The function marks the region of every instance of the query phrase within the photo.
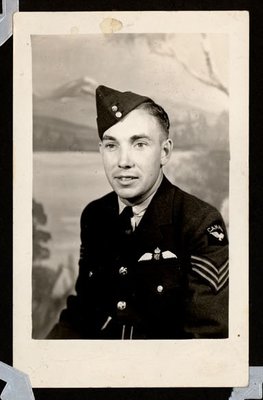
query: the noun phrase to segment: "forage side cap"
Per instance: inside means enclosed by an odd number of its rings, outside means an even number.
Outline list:
[[[117,123],[130,112],[141,104],[147,102],[153,102],[153,100],[149,98],[129,91],[123,92],[118,91],[114,89],[101,85],[96,89],[96,97],[97,119],[97,124],[99,137],[102,139],[104,132],[112,126]]]

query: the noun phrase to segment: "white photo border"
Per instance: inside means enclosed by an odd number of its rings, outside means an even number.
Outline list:
[[[16,13],[14,19],[14,242],[13,354],[14,366],[28,374],[33,387],[67,388],[100,387],[229,387],[246,386],[248,382],[248,15],[247,11],[167,12],[100,12]],[[101,30],[101,23],[106,18],[112,18],[122,23],[120,33],[223,33],[229,35],[230,141],[230,204],[229,208],[230,220],[229,234],[230,244],[230,268],[229,339],[207,340],[127,341],[51,340],[35,340],[31,338],[31,295],[32,239],[32,84],[31,35],[63,35],[96,33],[104,34]]]

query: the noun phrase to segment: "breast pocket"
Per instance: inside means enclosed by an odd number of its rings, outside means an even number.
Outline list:
[[[185,286],[183,267],[179,259],[173,258],[171,259],[151,260],[138,262],[136,266],[135,286],[136,290],[136,298],[137,306],[140,308],[147,318],[162,320],[164,321],[171,312],[175,312],[179,308],[180,310]]]

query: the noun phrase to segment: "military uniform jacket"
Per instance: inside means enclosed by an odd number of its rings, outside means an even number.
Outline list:
[[[174,186],[165,177],[147,209],[140,223],[128,240],[124,241],[120,233],[118,225],[119,212],[117,195],[113,192],[89,204],[84,210],[81,217],[81,245],[78,277],[75,296],[69,296],[66,309],[62,311],[59,321],[48,338],[127,339],[175,339],[198,338],[222,338],[228,336],[228,242],[226,230],[220,214],[215,208]]]

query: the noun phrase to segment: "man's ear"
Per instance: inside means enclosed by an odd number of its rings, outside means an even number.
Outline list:
[[[163,166],[167,163],[170,158],[173,148],[173,143],[172,139],[168,138],[169,139],[164,140],[161,145],[162,146],[161,161],[161,166]]]

